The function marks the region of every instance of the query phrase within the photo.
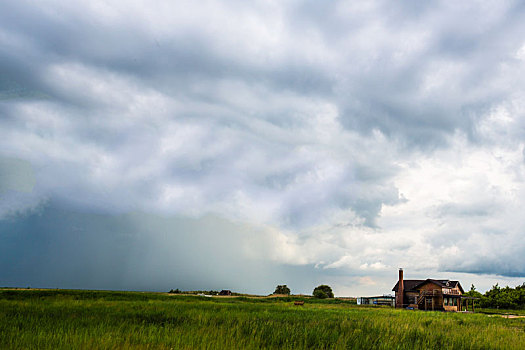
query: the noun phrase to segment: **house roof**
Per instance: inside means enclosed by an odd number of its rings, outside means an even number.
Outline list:
[[[407,280],[403,279],[404,292],[405,291],[418,291],[414,289],[415,286],[420,284],[421,283],[426,281],[424,280]],[[399,281],[398,281],[392,290],[393,291],[397,292],[398,291],[398,287]]]
[[[441,287],[450,288],[454,288],[458,287],[463,294],[464,291],[459,281],[442,280],[430,279],[424,280],[403,280],[404,287],[404,291],[418,291],[418,288],[427,283],[433,283]],[[398,281],[392,290],[396,292],[398,291],[398,287],[399,281]]]

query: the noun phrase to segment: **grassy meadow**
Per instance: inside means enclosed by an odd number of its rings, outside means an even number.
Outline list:
[[[510,319],[482,314],[468,314],[396,310],[391,308],[358,306],[346,301],[305,299],[305,306],[293,306],[293,298],[202,297],[153,293],[58,290],[0,290],[0,349],[66,349],[99,348],[104,349],[147,348],[174,349],[298,349],[302,348],[323,349],[525,349],[525,318]]]

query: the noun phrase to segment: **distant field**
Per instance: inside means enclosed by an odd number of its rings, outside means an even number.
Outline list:
[[[304,348],[325,349],[525,349],[525,318],[509,319],[478,314],[469,314],[411,311],[357,306],[345,301],[320,301],[307,298],[304,306],[293,306],[293,298],[231,298],[170,295],[159,293],[52,290],[0,290],[0,349],[54,349],[91,348],[114,349],[136,348],[187,349],[266,349],[273,348],[296,349]]]

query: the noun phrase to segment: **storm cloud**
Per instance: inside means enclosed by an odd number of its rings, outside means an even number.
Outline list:
[[[525,101],[524,81],[525,47],[524,7],[518,2],[468,1],[460,4],[374,1],[368,3],[296,1],[119,2],[5,1],[0,7],[0,240],[12,252],[2,258],[0,284],[160,290],[175,287],[207,289],[231,286],[264,294],[266,284],[294,283],[302,293],[325,281],[336,286],[336,294],[387,293],[400,265],[415,275],[450,278],[456,273],[484,288],[500,277],[516,284],[525,273],[522,208],[524,204]],[[33,261],[42,269],[35,274]]]

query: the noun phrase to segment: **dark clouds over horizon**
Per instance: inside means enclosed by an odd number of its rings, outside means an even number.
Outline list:
[[[180,285],[201,286],[214,274],[234,285],[231,275],[237,276],[238,288],[264,292],[256,277],[273,284],[272,276],[294,281],[304,293],[313,279],[336,284],[341,294],[386,292],[400,265],[422,276],[465,274],[485,286],[506,275],[511,284],[525,276],[524,220],[520,214],[525,201],[525,120],[524,116],[525,10],[519,2],[468,1],[461,4],[375,1],[366,3],[297,1],[215,2],[120,2],[6,1],[0,8],[0,242],[11,242],[12,256],[3,259],[0,282],[31,279],[32,270],[22,262],[53,255],[61,263],[46,265],[50,276],[63,273],[66,260],[79,267],[83,256],[104,246],[124,246],[114,258],[104,252],[73,277],[50,281],[82,287],[82,275],[90,286],[102,287],[124,275],[114,288],[165,288],[167,269],[158,275],[148,273],[157,263],[188,277]],[[202,255],[215,263],[184,265],[181,259],[157,258],[136,275],[127,276],[128,262],[142,255],[139,248],[149,240],[153,250],[172,245],[198,246],[202,236],[218,245],[221,241],[205,223],[212,216],[229,227],[220,234],[230,244]],[[54,222],[56,208],[73,214],[81,227],[82,253],[74,248],[69,223]],[[115,226],[103,236],[96,230],[99,214]],[[117,235],[127,230],[143,236],[139,241]],[[46,249],[41,238],[56,242],[57,251]],[[164,220],[173,220],[167,237],[162,236]],[[231,254],[238,255],[225,270],[219,267]],[[267,266],[264,272],[254,274],[250,266]],[[308,271],[295,278],[294,270]]]
[[[197,219],[178,217],[165,217],[137,212],[119,215],[80,213],[50,203],[20,220],[5,220],[0,223],[2,238],[0,266],[3,272],[2,282],[7,286],[23,286],[102,289],[166,291],[170,289],[193,290],[219,290],[229,288],[255,293],[271,293],[271,288],[285,279],[297,289],[313,289],[320,273],[307,266],[289,266],[285,269],[276,268],[276,264],[262,258],[268,257],[271,243],[263,233],[256,231],[248,232],[247,228],[210,215]],[[232,248],[253,245],[257,245],[257,254],[247,249],[232,253]],[[250,275],[258,276],[247,284],[243,278]],[[227,274],[220,274],[216,271],[231,271]]]

